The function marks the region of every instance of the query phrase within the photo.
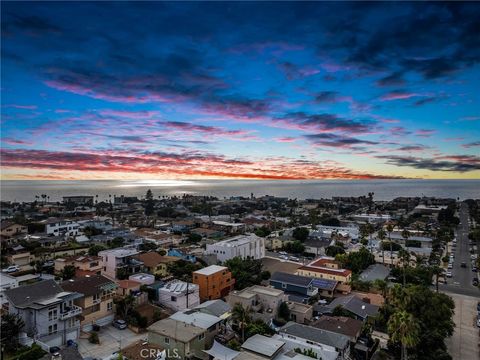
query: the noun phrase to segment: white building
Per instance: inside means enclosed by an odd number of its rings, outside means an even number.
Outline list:
[[[188,308],[192,308],[198,306],[200,303],[199,290],[199,286],[195,284],[183,282],[183,281],[176,280],[166,284],[158,290],[158,295],[159,303],[165,306],[177,311],[184,310]]]
[[[215,254],[218,260],[222,262],[236,257],[258,259],[265,257],[265,242],[264,238],[259,237],[254,234],[246,234],[244,235],[240,235],[212,244],[207,244],[206,254]]]
[[[18,287],[18,282],[17,278],[14,277],[2,272],[0,272],[0,307],[4,307],[4,304],[8,304],[8,302],[5,298],[4,293],[5,290],[12,289]]]
[[[74,300],[84,296],[80,293],[64,291],[54,280],[47,280],[11,289],[5,291],[4,295],[8,302],[8,309],[9,313],[18,315],[23,321],[25,325],[23,329],[27,337],[33,340],[38,341],[48,347],[55,346],[60,346],[64,344],[69,340],[75,340],[79,337],[80,329],[80,324],[79,317],[82,313],[82,308],[73,304]]]
[[[143,270],[143,262],[133,258],[140,253],[134,248],[116,248],[114,249],[101,251],[97,254],[102,257],[103,264],[103,268],[101,274],[113,280],[117,279],[117,271],[122,270],[128,275],[139,273]]]
[[[59,236],[63,235],[68,236],[75,236],[81,234],[80,228],[80,224],[74,221],[63,219],[48,219],[46,222],[45,232],[46,230],[47,235]]]
[[[330,239],[332,236],[332,234],[336,234],[344,236],[344,237],[349,236],[353,240],[359,239],[359,230],[358,226],[347,226],[343,227],[337,226],[328,226],[320,225],[315,228],[317,229],[310,232],[310,236],[315,237],[326,238]]]
[[[151,274],[143,273],[138,273],[129,276],[129,280],[135,281],[140,283],[143,285],[150,285],[154,283],[155,281],[155,276]]]
[[[365,213],[361,213],[363,214],[359,214],[353,215],[353,219],[357,221],[373,223],[380,223],[387,222],[391,220],[391,216],[388,214],[374,214],[376,213],[371,214]]]

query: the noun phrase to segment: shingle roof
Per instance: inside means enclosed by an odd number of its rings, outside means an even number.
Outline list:
[[[293,322],[289,322],[280,329],[280,333],[289,334],[294,336],[312,341],[323,344],[335,347],[337,349],[344,349],[349,342],[349,337],[344,335],[325,330],[320,329],[310,326],[300,324]]]
[[[7,290],[4,291],[5,295],[9,300],[15,307],[27,307],[33,305],[35,302],[54,297],[64,291],[54,280],[46,280],[44,281],[40,281],[32,284],[19,287]]]
[[[280,350],[285,344],[285,342],[265,336],[260,334],[256,334],[245,341],[241,346],[241,348],[256,353],[263,355],[270,358]]]
[[[379,312],[379,307],[375,305],[370,304],[363,301],[355,295],[350,295],[342,297],[336,298],[326,307],[332,311],[336,306],[341,305],[345,309],[358,316],[365,318],[368,316],[374,316]]]
[[[322,329],[341,334],[351,337],[357,336],[361,331],[362,325],[363,325],[362,321],[346,317],[323,316],[311,325],[316,328]]]
[[[113,289],[118,286],[111,280],[101,275],[93,275],[73,279],[66,281],[62,282],[62,288],[68,291],[78,292],[83,294],[86,296],[91,296],[97,294],[101,292],[105,289]]]
[[[218,299],[219,300],[210,300],[203,303],[194,308],[199,310],[198,311],[219,317],[231,311],[231,306],[227,303],[222,300]]]
[[[276,272],[271,276],[270,280],[289,284],[298,286],[307,287],[309,286],[313,279],[308,277],[281,272]]]

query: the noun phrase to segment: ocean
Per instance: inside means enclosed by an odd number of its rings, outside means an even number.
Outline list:
[[[98,195],[99,201],[122,195],[144,197],[147,190],[151,189],[155,197],[189,194],[215,196],[219,198],[234,196],[248,196],[252,193],[257,197],[267,195],[300,199],[315,198],[330,198],[334,196],[359,196],[374,192],[374,200],[390,200],[396,197],[405,196],[425,196],[466,199],[471,198],[480,198],[480,180],[398,180],[393,180],[247,180],[150,180],[128,181],[111,180],[73,181],[17,181],[11,180],[1,181],[0,192],[0,200],[5,201],[16,201],[23,202],[34,201],[36,195],[46,194],[50,201],[62,201],[62,196],[73,195]]]

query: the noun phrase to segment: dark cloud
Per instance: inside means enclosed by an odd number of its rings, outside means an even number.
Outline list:
[[[473,142],[461,145],[466,148],[480,147],[480,141],[477,141]]]
[[[384,159],[389,164],[397,166],[410,167],[418,169],[436,171],[443,171],[466,172],[480,169],[480,158],[472,156],[448,157],[428,159],[423,158],[402,156],[388,155],[381,155],[376,158]]]
[[[373,141],[363,140],[356,138],[338,135],[330,133],[321,133],[319,134],[312,134],[304,135],[303,137],[313,144],[322,146],[338,148],[349,148],[356,147],[364,145],[375,145],[379,143]]]
[[[377,83],[378,86],[402,86],[405,84],[405,80],[403,78],[403,72],[397,71],[396,71],[378,80]]]
[[[336,115],[324,113],[325,114],[309,114],[302,112],[287,113],[282,119],[277,119],[277,121],[285,121],[295,127],[306,130],[327,131],[334,131],[354,133],[356,134],[363,133],[367,133],[373,131],[376,125],[376,122],[372,120],[365,120],[363,121],[346,119]]]

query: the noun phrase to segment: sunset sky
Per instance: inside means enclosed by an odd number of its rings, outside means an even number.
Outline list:
[[[480,3],[350,3],[338,2],[280,3],[255,2],[239,3],[204,2],[144,3],[2,2],[1,89],[1,143],[2,179],[111,179],[250,178],[254,179],[393,178],[480,178]]]

